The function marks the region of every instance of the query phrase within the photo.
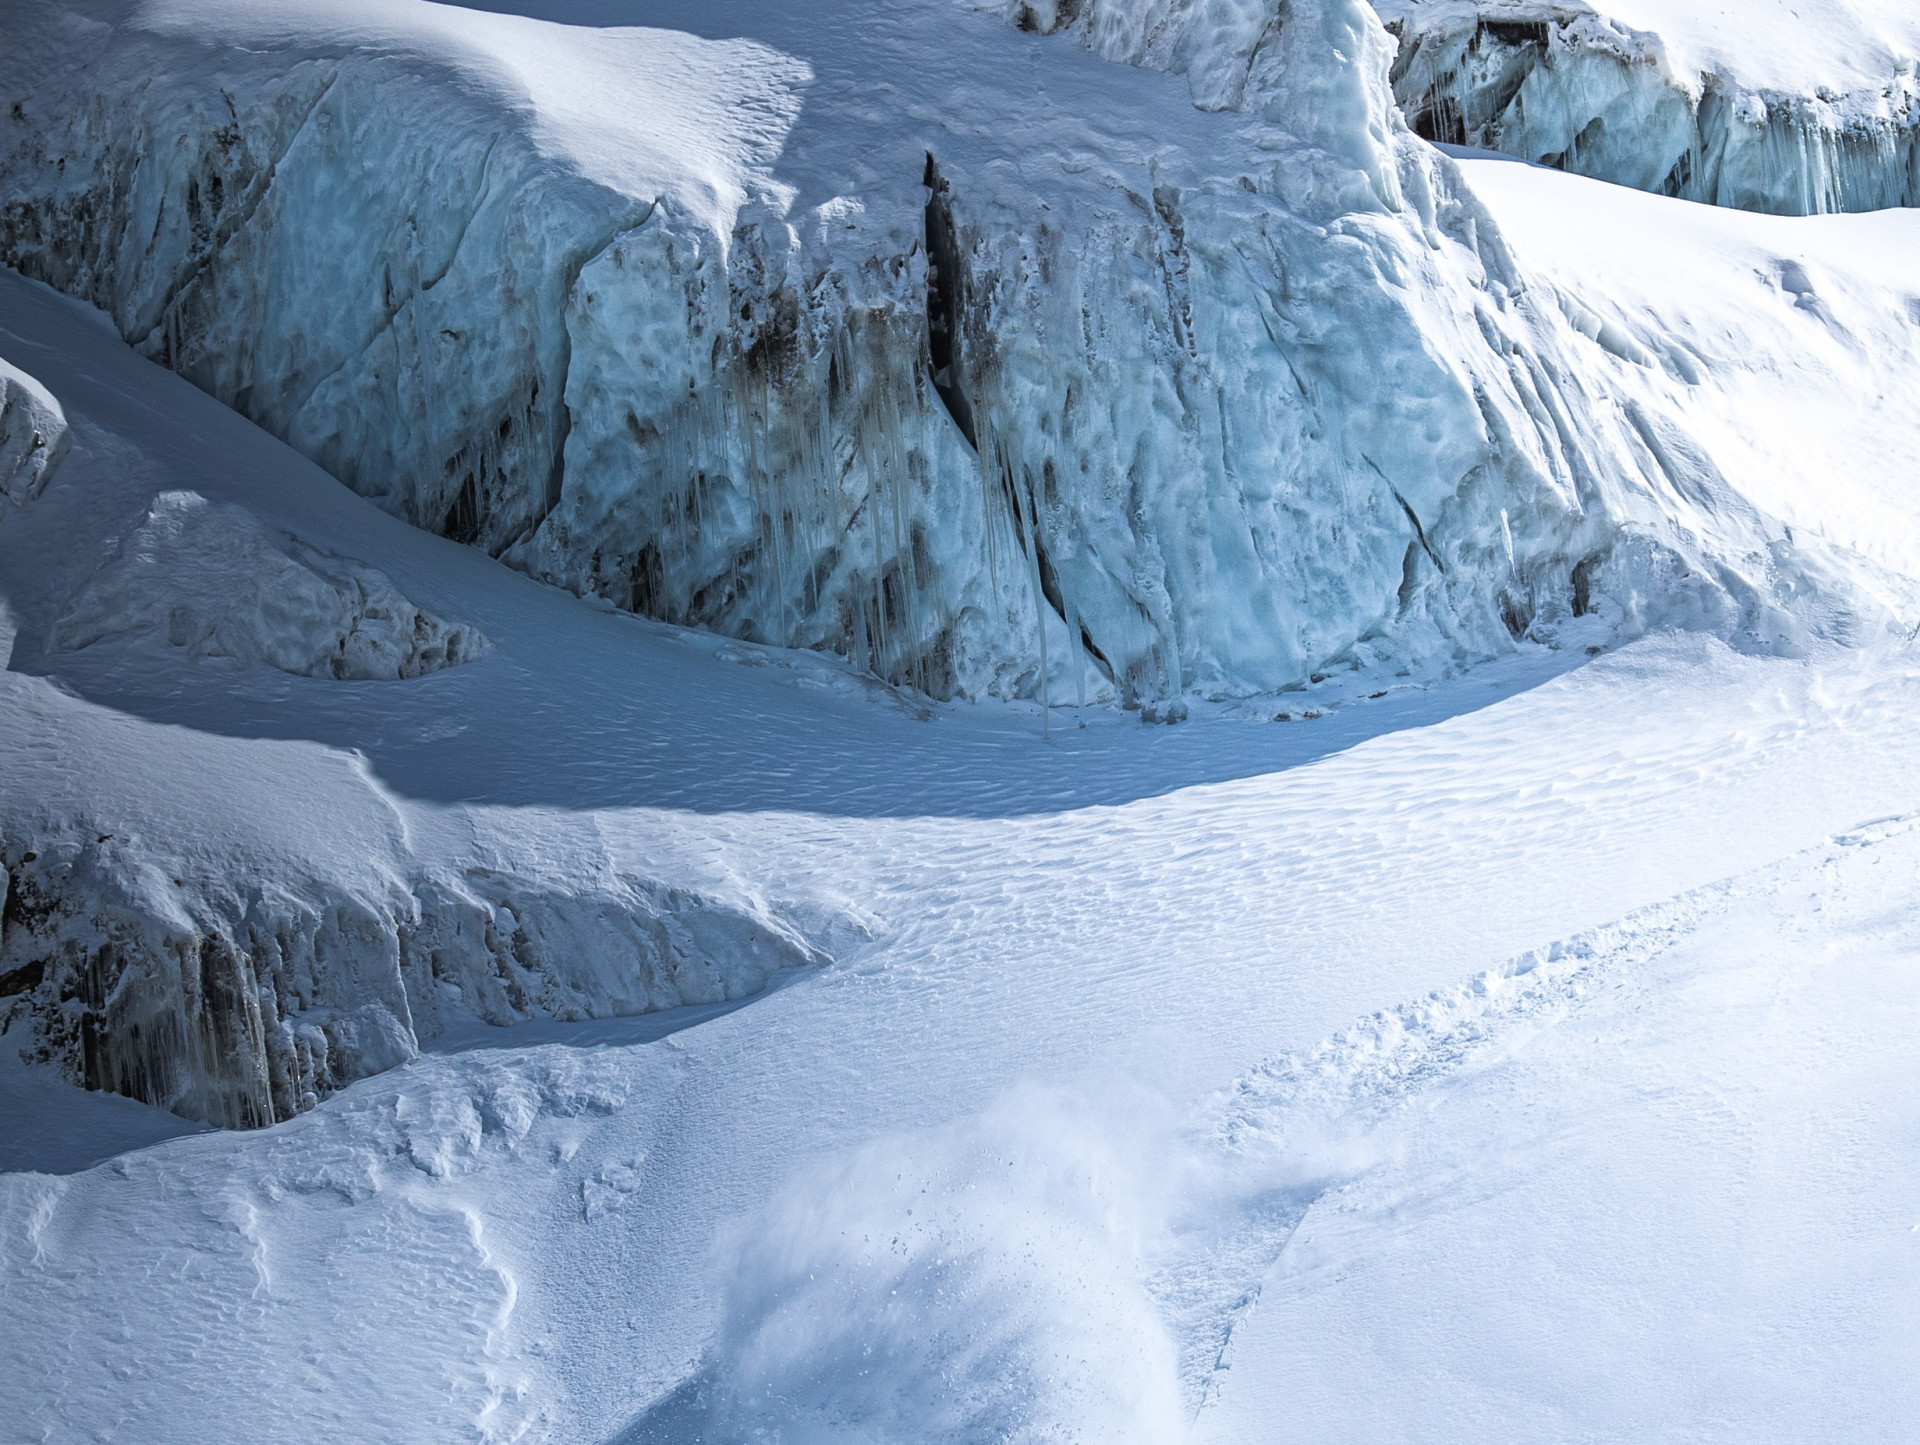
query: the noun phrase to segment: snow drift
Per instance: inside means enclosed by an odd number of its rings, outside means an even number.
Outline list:
[[[486,641],[471,628],[448,624],[413,606],[379,570],[291,541],[280,543],[244,507],[211,503],[194,492],[167,492],[159,497],[53,626],[49,644],[56,650],[77,650],[125,633],[157,637],[196,656],[266,664],[293,674],[362,680],[411,678],[471,659],[485,651]]]
[[[1920,33],[1908,6],[1760,3],[1736,8],[1605,0],[1593,5],[1522,0],[1376,0],[1375,7],[1399,40],[1393,87],[1415,130],[1430,140],[1495,149],[1599,179],[1717,205],[1789,215],[1860,211],[1920,204],[1920,84],[1914,68]]]
[[[937,4],[884,15],[847,0],[836,26],[908,26],[916,49],[874,53],[859,107],[820,89],[811,63],[768,43],[637,29],[583,30],[432,5],[160,3],[42,8],[20,21],[0,71],[15,104],[0,179],[0,259],[102,306],[127,338],[408,520],[633,611],[768,643],[823,648],[933,696],[1106,696],[1172,718],[1184,697],[1258,694],[1340,665],[1438,668],[1489,656],[1584,612],[1623,632],[1673,621],[1768,646],[1875,621],[1885,596],[1844,557],[1799,550],[1631,371],[1595,361],[1579,323],[1537,292],[1453,167],[1409,135],[1388,87],[1393,41],[1355,0],[1311,0],[1274,15],[1115,3],[1007,9],[1006,20]],[[1026,33],[1065,27],[1105,58],[1186,75],[1195,111],[1164,80]]]

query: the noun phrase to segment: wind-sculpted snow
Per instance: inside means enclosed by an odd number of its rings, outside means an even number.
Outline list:
[[[70,438],[65,416],[57,401],[35,379],[0,359],[0,501],[24,505],[40,493],[69,446]]]
[[[485,651],[486,640],[471,628],[447,623],[413,606],[379,570],[290,541],[280,542],[242,507],[211,503],[194,492],[163,493],[54,623],[49,644],[56,650],[76,650],[125,634],[150,636],[199,656],[224,657],[243,664],[261,661],[288,673],[358,680],[410,678],[473,659]]]
[[[1415,130],[1434,141],[1488,148],[1641,189],[1746,210],[1796,215],[1920,205],[1920,84],[1914,70],[1920,32],[1907,5],[1788,4],[1772,0],[1732,7],[1625,0],[1546,0],[1376,0],[1375,8],[1400,39],[1393,86]]]
[[[752,640],[825,649],[930,695],[1108,698],[1177,718],[1187,696],[1246,696],[1349,665],[1434,670],[1490,656],[1589,611],[1623,634],[1670,621],[1774,646],[1875,608],[1854,595],[1846,560],[1801,555],[1629,371],[1595,370],[1577,327],[1539,296],[1455,171],[1408,135],[1387,85],[1393,42],[1356,0],[1303,0],[1286,15],[1113,4],[993,15],[940,3],[886,14],[920,49],[878,61],[857,106],[775,45],[655,30],[587,30],[424,5],[245,7],[217,0],[27,16],[2,63],[11,95],[0,257],[106,308],[126,337],[405,518],[618,606]],[[1077,54],[1061,25],[1105,58],[1183,73],[1185,85]],[[882,18],[846,0],[845,34]]]

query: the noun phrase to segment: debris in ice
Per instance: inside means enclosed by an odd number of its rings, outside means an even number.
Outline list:
[[[1495,657],[1567,616],[1581,565],[1586,608],[1607,627],[1699,626],[1744,639],[1802,634],[1850,596],[1847,567],[1815,567],[1734,484],[1650,376],[1621,370],[1530,279],[1452,163],[1412,138],[1389,89],[1395,44],[1363,0],[1294,0],[1286,12],[1103,0],[1006,12],[1029,36],[991,15],[930,3],[894,20],[965,38],[960,79],[929,69],[951,113],[887,79],[857,124],[833,108],[800,125],[811,70],[762,44],[459,12],[406,0],[378,8],[378,45],[346,46],[321,9],[157,0],[106,25],[56,4],[24,15],[0,60],[19,138],[0,162],[0,261],[101,306],[128,340],[411,522],[622,609],[760,644],[818,649],[921,696],[1109,700],[1175,720],[1189,700],[1260,696],[1331,665],[1452,666]],[[1650,431],[1716,481],[1681,497],[1646,459]],[[1104,120],[1065,130],[1029,107],[1052,86]],[[597,109],[580,95],[680,68]],[[1160,106],[1151,145],[1123,132],[1151,97]],[[1182,75],[1194,110],[1136,67]]]
[[[445,622],[415,607],[377,569],[288,540],[279,542],[251,513],[234,504],[214,503],[191,491],[161,493],[143,519],[122,538],[113,557],[87,582],[51,629],[50,646],[57,651],[77,650],[123,634],[151,635],[196,657],[219,657],[267,665],[298,675],[358,680],[408,679],[471,660],[487,651],[486,640],[471,627]]]

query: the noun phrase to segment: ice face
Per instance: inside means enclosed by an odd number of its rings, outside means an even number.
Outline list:
[[[855,0],[816,24],[907,30],[826,86],[811,63],[769,44],[644,30],[588,31],[505,16],[452,21],[434,5],[249,7],[177,0],[99,21],[53,7],[27,21],[6,65],[19,107],[0,256],[100,304],[133,342],[411,521],[625,608],[762,642],[827,649],[931,696],[1109,697],[1177,718],[1183,697],[1257,694],[1342,664],[1438,668],[1494,655],[1578,612],[1629,630],[1672,620],[1771,644],[1814,625],[1779,600],[1849,592],[1844,568],[1813,566],[1732,486],[1676,413],[1530,284],[1456,171],[1406,132],[1389,88],[1393,41],[1358,0],[1301,2],[1279,23],[1263,8],[1092,4],[1067,12],[923,6],[884,15]],[[772,10],[753,23],[794,45],[797,21]]]
[[[1477,4],[1454,0],[1378,0],[1376,9],[1400,38],[1393,87],[1416,131],[1434,141],[1499,150],[1596,178],[1716,205],[1786,215],[1872,210],[1920,203],[1920,99],[1909,49],[1920,37],[1905,6],[1753,5],[1730,27],[1719,6],[1649,5],[1630,0],[1598,4]]]

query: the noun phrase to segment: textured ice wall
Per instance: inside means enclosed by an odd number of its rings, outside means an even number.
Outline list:
[[[383,887],[317,872],[215,870],[135,836],[20,832],[4,842],[4,927],[0,929],[0,1009],[25,1009],[36,1019],[36,1050],[84,1087],[121,1093],[221,1127],[255,1127],[291,1117],[347,1083],[406,1061],[453,1019],[504,1025],[535,1016],[575,1020],[743,998],[763,989],[777,969],[820,961],[821,955],[787,923],[750,903],[609,870],[561,879],[536,869],[392,870]]]
[[[1579,4],[1495,0],[1378,0],[1376,7],[1400,41],[1392,75],[1395,91],[1415,131],[1431,140],[1493,149],[1639,189],[1747,210],[1796,215],[1920,205],[1920,78],[1892,61],[1876,83],[1819,85],[1793,91],[1753,85],[1722,69],[1684,70],[1657,35],[1632,28]]]
[[[57,401],[35,379],[0,359],[0,498],[20,505],[30,501],[44,488],[71,442],[65,415]]]
[[[587,31],[421,5],[299,4],[266,15],[219,0],[168,0],[103,23],[51,6],[25,19],[1,66],[10,92],[0,258],[104,306],[129,339],[412,521],[624,607],[761,641],[830,649],[932,695],[1114,695],[1152,715],[1179,716],[1181,696],[1259,693],[1341,664],[1447,665],[1487,656],[1584,611],[1627,629],[1676,621],[1772,644],[1846,611],[1845,579],[1788,547],[1656,401],[1638,399],[1551,296],[1535,295],[1449,164],[1410,139],[1388,89],[1393,42],[1356,0],[1302,0],[1287,10],[1117,3],[1006,12],[1024,29],[1067,28],[1104,57],[1186,74],[1199,107],[1242,113],[1152,151],[1027,123],[1004,154],[982,141],[1031,90],[980,72],[982,114],[931,127],[907,106],[896,119],[930,138],[908,170],[804,206],[771,168],[804,101],[808,67],[763,45],[651,31]],[[1130,103],[1168,105],[1166,86],[1121,67],[1066,70],[1067,45],[1007,31],[1001,44]],[[623,106],[569,101],[614,71]]]

